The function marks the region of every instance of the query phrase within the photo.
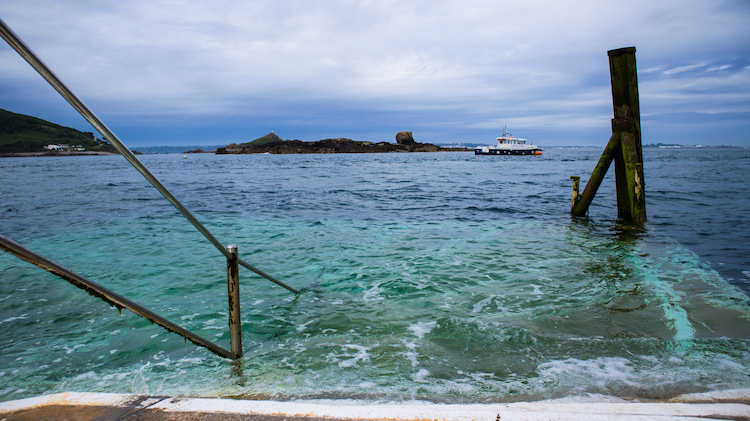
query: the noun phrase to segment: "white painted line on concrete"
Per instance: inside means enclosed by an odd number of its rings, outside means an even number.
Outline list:
[[[422,404],[412,405],[390,404],[358,404],[346,403],[342,405],[332,402],[328,404],[322,403],[256,401],[243,401],[220,399],[168,399],[151,407],[169,412],[219,412],[230,413],[276,415],[306,417],[395,420],[433,420],[476,421],[496,421],[498,413],[497,408],[491,405],[444,405]]]
[[[46,395],[30,398],[5,402],[0,402],[0,413],[51,405],[72,406],[80,405],[95,406],[109,406],[122,407],[127,406],[127,403],[133,401],[135,395],[131,395],[104,393],[87,393],[67,392],[50,395]]]
[[[334,419],[419,420],[474,421],[556,420],[560,421],[615,420],[631,421],[642,420],[688,420],[705,421],[709,419],[750,419],[750,406],[742,403],[712,403],[723,400],[748,401],[750,390],[745,389],[714,394],[686,395],[670,402],[643,403],[635,402],[580,402],[576,403],[553,401],[525,402],[502,404],[436,404],[419,402],[374,404],[358,401],[307,401],[285,402],[195,398],[169,398],[101,393],[64,393],[0,403],[0,414],[49,406],[81,406],[138,407],[174,413],[205,413],[275,415],[290,417],[316,417]],[[689,401],[690,396],[693,402],[713,402],[709,403],[680,403]]]
[[[711,402],[716,403],[721,402],[732,401],[736,402],[740,401],[750,403],[750,389],[732,389],[730,390],[716,391],[712,392],[684,394],[669,400],[669,402],[688,402],[692,403],[703,402]]]

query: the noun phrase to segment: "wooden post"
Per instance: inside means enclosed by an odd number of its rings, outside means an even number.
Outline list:
[[[570,176],[570,179],[573,180],[572,195],[571,212],[572,212],[577,202],[579,197],[580,177],[578,176]]]
[[[640,125],[639,101],[635,55],[635,46],[608,51],[611,79],[614,114],[612,121],[612,135],[582,194],[577,196],[574,180],[574,196],[571,211],[572,216],[586,216],[589,206],[613,160],[615,164],[615,176],[617,196],[618,218],[630,222],[641,223],[646,222],[644,177]]]
[[[628,193],[627,172],[622,154],[622,146],[619,144],[617,150],[613,153],[616,189],[617,207],[618,218],[625,221],[630,221],[632,218],[631,214],[630,197]],[[627,130],[627,124],[633,119],[623,118],[616,118],[612,120],[612,132],[618,134],[622,140],[623,130]]]
[[[615,156],[620,152],[621,145],[619,133],[615,133],[611,137],[601,156],[599,161],[586,185],[585,189],[578,198],[577,202],[573,204],[571,211],[572,216],[585,216],[592,201]]]
[[[643,162],[640,123],[639,101],[635,47],[628,47],[615,50],[608,51],[611,79],[614,115],[612,122],[613,134],[621,133],[621,147],[619,153],[614,155],[618,206],[618,218],[637,223],[642,223],[646,221],[644,180],[643,175]]]
[[[229,317],[229,321],[231,348],[231,352],[238,357],[242,357],[243,352],[242,347],[241,326],[240,307],[239,278],[238,251],[237,245],[227,245],[227,251],[233,256],[227,259],[228,285]]]

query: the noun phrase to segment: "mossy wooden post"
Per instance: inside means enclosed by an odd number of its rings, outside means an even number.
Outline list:
[[[573,180],[572,194],[572,198],[571,211],[572,212],[579,198],[580,177],[578,176],[570,176],[570,179]]]
[[[637,223],[646,222],[644,179],[643,174],[643,162],[640,123],[639,101],[635,47],[628,47],[619,49],[608,51],[610,69],[614,114],[612,125],[613,134],[621,133],[619,152],[614,155],[618,210],[618,217],[624,220]]]
[[[612,135],[588,181],[584,190],[578,197],[572,206],[571,213],[574,216],[585,216],[592,201],[614,158],[620,153],[621,145],[621,134],[617,132]]]
[[[636,63],[635,58],[635,46],[608,51],[610,69],[614,114],[612,121],[612,135],[583,192],[579,196],[575,192],[570,213],[574,216],[585,216],[596,192],[612,162],[615,161],[615,174],[617,197],[618,217],[626,222],[642,223],[646,221],[643,163],[640,127],[640,118]]]
[[[232,257],[227,259],[229,309],[229,321],[231,348],[231,352],[239,358],[243,353],[242,348],[241,325],[240,309],[239,278],[238,251],[237,245],[228,245],[227,250]]]

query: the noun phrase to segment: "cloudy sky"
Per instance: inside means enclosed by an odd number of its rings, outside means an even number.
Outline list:
[[[612,109],[607,50],[636,46],[644,143],[718,144],[750,146],[750,0],[498,1],[473,0],[209,1],[0,0],[0,17],[128,146],[171,145],[211,145],[249,141],[273,131],[285,139],[317,140],[336,136],[365,141],[394,141],[397,131],[413,131],[416,141],[436,143],[492,143],[506,125],[513,134],[545,146],[566,145],[604,146],[609,138]],[[4,42],[0,46],[0,109],[35,116],[84,131],[94,130]]]

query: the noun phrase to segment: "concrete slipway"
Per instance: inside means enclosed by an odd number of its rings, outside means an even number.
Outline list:
[[[399,403],[372,403],[360,401],[303,401],[285,402],[195,398],[180,398],[99,393],[63,393],[0,403],[0,420],[235,420],[268,420],[272,421],[291,420],[305,421],[362,420],[448,420],[452,421],[563,420],[583,421],[592,420],[620,420],[624,421],[647,420],[750,420],[750,388],[702,394],[683,395],[665,402],[636,402],[607,397],[593,397],[545,401],[498,404],[464,404],[448,405],[417,402]]]

